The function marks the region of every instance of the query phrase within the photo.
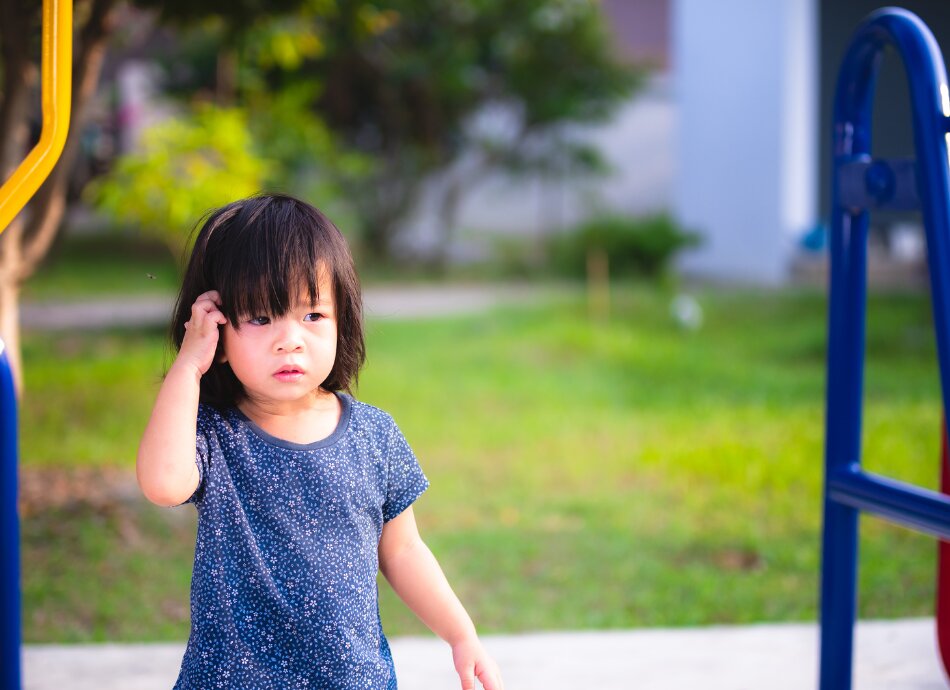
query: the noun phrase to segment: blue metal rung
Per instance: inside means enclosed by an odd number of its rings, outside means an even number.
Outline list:
[[[840,504],[878,515],[898,524],[950,541],[950,497],[927,489],[863,471],[856,464],[845,470],[839,470],[829,474],[827,478],[827,489],[829,498]]]

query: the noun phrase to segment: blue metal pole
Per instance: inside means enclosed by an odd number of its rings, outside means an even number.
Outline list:
[[[0,560],[0,601],[2,605],[2,614],[0,622],[0,688],[15,690],[21,688],[21,629],[19,533],[17,478],[18,444],[17,406],[13,378],[4,344],[0,340]]]
[[[826,473],[845,470],[854,459],[860,457],[864,325],[867,212],[858,217],[840,215],[834,220],[831,241],[832,261],[840,268],[831,274],[830,316],[826,419]],[[825,486],[821,597],[821,690],[850,690],[851,684],[853,648],[853,626],[856,612],[857,590],[858,527],[859,513],[855,508],[838,503],[831,498]]]
[[[840,206],[837,175],[833,175],[832,209],[830,247],[831,261],[828,360],[826,402],[826,480],[824,508],[821,597],[820,690],[851,690],[853,651],[853,628],[857,606],[858,509],[835,502],[828,493],[827,476],[842,471],[860,459],[866,286],[866,253],[869,213],[865,210],[853,214]],[[835,105],[833,155],[834,165],[856,160],[869,153],[871,139],[870,118],[874,87],[873,75],[880,59],[860,44],[848,52],[839,79]]]

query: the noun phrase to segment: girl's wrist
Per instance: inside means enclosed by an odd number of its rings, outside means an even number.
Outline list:
[[[465,645],[480,644],[478,636],[474,626],[473,626],[468,629],[461,630],[451,635],[447,636],[446,641],[453,649],[457,647]]]
[[[165,379],[179,377],[193,379],[195,383],[200,385],[200,380],[203,374],[199,366],[188,358],[184,358],[180,356],[173,362],[166,375]]]

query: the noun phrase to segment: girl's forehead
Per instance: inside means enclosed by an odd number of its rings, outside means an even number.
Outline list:
[[[315,270],[313,266],[307,267],[288,266],[284,271],[259,272],[249,281],[238,275],[227,275],[222,279],[225,284],[219,287],[223,297],[226,312],[231,315],[246,314],[258,314],[279,315],[287,310],[319,305],[324,308],[335,304],[334,284],[336,276],[330,267],[320,266]]]
[[[331,277],[328,271],[321,271],[317,274],[316,287],[316,293],[311,296],[309,284],[302,282],[296,291],[295,304],[308,304],[318,302],[322,304],[333,303],[333,287]]]

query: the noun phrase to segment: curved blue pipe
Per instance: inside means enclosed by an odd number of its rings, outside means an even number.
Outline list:
[[[868,208],[846,208],[841,202],[838,169],[853,162],[871,160],[872,111],[876,78],[886,47],[894,48],[903,60],[912,105],[918,193],[926,233],[934,320],[945,410],[950,390],[950,343],[947,331],[950,320],[950,172],[947,137],[950,103],[943,57],[931,32],[917,16],[902,9],[886,8],[873,13],[857,28],[842,62],[834,102],[832,200],[830,249],[831,261],[827,374],[824,520],[822,560],[820,690],[851,690],[853,639],[857,594],[858,517],[861,509],[878,514],[910,527],[941,535],[950,534],[950,502],[946,497],[911,486],[874,477],[861,471],[861,420],[864,359]]]

